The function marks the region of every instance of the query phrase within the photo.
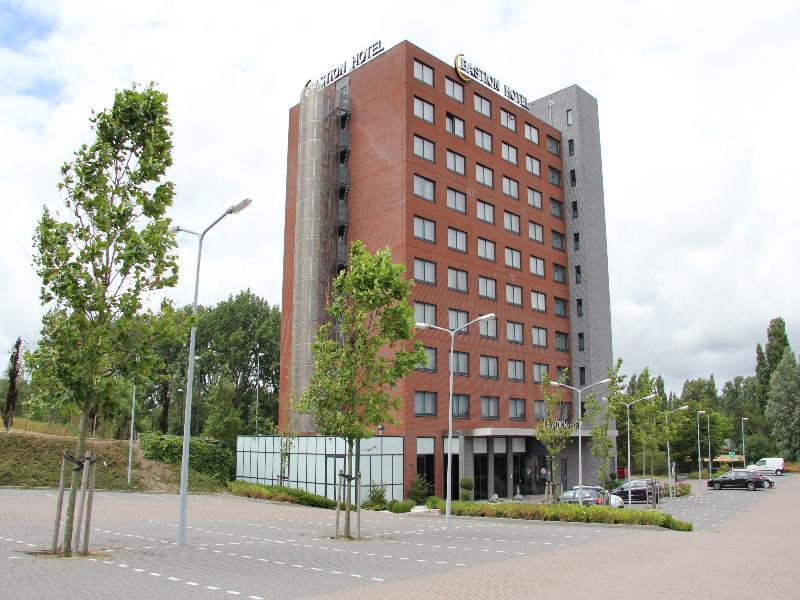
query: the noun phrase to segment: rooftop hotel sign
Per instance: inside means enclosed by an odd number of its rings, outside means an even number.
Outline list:
[[[455,58],[454,65],[458,75],[463,81],[468,81],[472,80],[477,81],[496,92],[501,93],[510,100],[518,104],[524,108],[528,109],[528,102],[526,97],[507,85],[503,85],[501,90],[501,84],[499,79],[493,76],[480,67],[468,61],[463,54],[457,54]]]
[[[380,40],[353,54],[350,69],[353,70],[365,63],[385,50]],[[320,85],[325,86],[336,81],[348,72],[348,61],[345,60],[321,76],[317,81]]]

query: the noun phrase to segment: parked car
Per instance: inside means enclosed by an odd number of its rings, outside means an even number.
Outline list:
[[[657,480],[653,479],[636,479],[624,483],[620,486],[610,491],[610,493],[619,496],[624,502],[628,502],[629,490],[630,487],[630,497],[631,501],[642,502],[652,502],[653,498],[653,494],[656,494],[656,498],[660,498],[663,492],[663,484]]]
[[[762,458],[754,464],[749,465],[745,468],[755,470],[761,473],[773,473],[778,476],[781,476],[785,471],[784,459],[779,457],[773,457],[769,458]]]
[[[747,489],[752,491],[758,488],[766,488],[770,486],[765,478],[757,471],[744,469],[734,469],[722,475],[709,479],[707,483],[708,487],[717,490],[725,488],[734,488]]]
[[[584,486],[579,495],[579,491],[577,488],[563,492],[559,499],[560,502],[572,504],[577,503],[585,505],[611,505],[608,492],[600,488],[590,487]]]
[[[770,477],[762,474],[761,475],[763,478],[768,484],[770,488],[773,488],[775,484],[775,480]]]
[[[592,489],[596,490],[602,494],[606,494],[608,498],[607,504],[614,508],[624,508],[624,502],[622,498],[614,494],[599,486],[583,486],[583,489]],[[572,490],[577,490],[579,486],[574,486]]]

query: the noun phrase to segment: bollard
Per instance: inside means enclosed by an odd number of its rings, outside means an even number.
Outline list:
[[[63,503],[63,499],[65,487],[65,476],[67,461],[67,456],[65,453],[62,457],[62,464],[57,501],[56,512],[51,550],[54,555],[57,553],[58,541]]]
[[[88,553],[88,549],[90,533],[91,519],[93,504],[93,496],[96,474],[96,465],[97,461],[93,450],[90,454],[90,466],[91,472],[89,478],[89,486],[86,510],[85,519],[85,526],[83,538],[83,546],[81,554],[86,556]]]

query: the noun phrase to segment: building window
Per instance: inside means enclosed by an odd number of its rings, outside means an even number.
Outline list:
[[[568,142],[568,153],[569,157],[574,156],[574,139],[569,139]]]
[[[469,376],[469,354],[465,352],[453,352],[453,371],[454,375]]]
[[[436,281],[436,263],[422,259],[414,258],[414,277],[415,281],[431,285],[435,285]]]
[[[554,300],[554,312],[556,316],[565,317],[567,316],[567,301],[564,299],[555,297]]]
[[[506,247],[505,250],[505,265],[512,268],[517,270],[521,269],[521,253],[517,250],[512,248]]]
[[[586,385],[586,371],[585,367],[581,366],[583,367],[579,367],[579,385],[583,386]]]
[[[562,352],[568,352],[568,334],[564,332],[556,332],[555,345],[557,351]]]
[[[517,306],[522,306],[522,302],[521,298],[522,288],[519,286],[510,283],[506,283],[506,299],[507,303]]]
[[[532,255],[530,257],[530,270],[533,275],[537,277],[545,277],[545,264],[543,259]]]
[[[494,205],[488,203],[481,200],[477,200],[477,218],[482,221],[492,224],[494,224]]]
[[[583,317],[584,312],[583,307],[583,300],[579,298],[580,299],[576,299],[576,313],[578,317]]]
[[[437,400],[437,393],[429,391],[415,391],[415,415],[420,416],[436,416]]]
[[[518,322],[511,321],[507,321],[507,341],[514,343],[523,343],[523,324]]]
[[[467,249],[467,233],[448,226],[448,248],[465,253]]]
[[[434,161],[435,151],[435,143],[418,135],[414,135],[414,154],[419,157],[432,162]]]
[[[517,398],[511,398],[509,401],[509,420],[525,420],[525,400]]]
[[[534,417],[536,421],[542,421],[546,418],[545,411],[545,402],[542,400],[535,400],[534,403],[534,410],[535,412]]]
[[[479,333],[481,337],[495,339],[497,338],[497,318],[493,318],[479,321]]]
[[[464,95],[464,90],[463,86],[459,83],[449,78],[445,78],[445,89],[446,95],[450,97],[459,102],[463,103]]]
[[[562,220],[564,215],[563,207],[563,203],[557,199],[551,198],[550,201],[550,211],[551,215]]]
[[[486,299],[496,300],[496,281],[495,279],[483,276],[479,276],[479,296]]]
[[[507,373],[509,381],[524,381],[524,361],[520,360],[513,359],[509,359],[507,365]]]
[[[505,110],[501,108],[500,113],[500,119],[501,125],[513,131],[517,130],[516,129],[516,118],[514,114]]]
[[[550,153],[560,157],[561,151],[561,146],[559,141],[552,137],[548,135],[547,138],[547,148]]]
[[[452,331],[459,330],[458,334],[468,334],[467,328],[462,328],[469,322],[468,312],[456,309],[448,309],[448,328]]]
[[[499,418],[499,398],[492,396],[481,396],[481,417],[485,419],[495,419]]]
[[[492,149],[492,136],[487,132],[481,129],[477,128],[475,130],[475,144],[480,148],[491,153]]]
[[[417,196],[433,202],[435,199],[435,182],[419,175],[414,174],[414,194]]]
[[[534,311],[542,312],[546,312],[546,298],[545,294],[534,290],[531,293],[531,304]]]
[[[426,303],[417,301],[414,305],[415,311],[415,322],[419,323],[423,323],[431,325],[436,325],[436,305]]]
[[[520,220],[519,216],[513,213],[504,210],[504,227],[506,230],[518,235],[519,235],[520,231]]]
[[[414,78],[428,85],[433,86],[434,84],[434,72],[432,68],[418,60],[414,59]]]
[[[578,204],[577,200],[575,200],[571,202],[572,212],[572,218],[574,219],[578,218],[579,213],[578,210]]]
[[[464,121],[450,113],[446,113],[446,131],[451,134],[463,139],[464,137]]]
[[[518,189],[519,185],[517,181],[513,179],[503,176],[502,180],[503,186],[503,192],[507,195],[515,199],[519,199],[519,193]]]
[[[416,96],[414,98],[414,116],[430,123],[434,123],[434,105]]]
[[[465,175],[465,158],[464,156],[450,150],[447,150],[446,155],[446,163],[447,169],[461,175]]]
[[[491,118],[491,102],[487,99],[476,93],[474,95],[474,106],[475,110],[485,116]]]
[[[469,395],[463,394],[454,394],[452,407],[453,413],[453,417],[458,418],[467,418],[469,415]]]
[[[570,186],[575,188],[576,184],[576,173],[575,169],[571,169],[570,172]]]
[[[498,379],[498,358],[494,356],[490,356],[480,355],[480,376],[484,378],[489,378]]]
[[[533,381],[536,383],[541,383],[544,375],[548,374],[548,365],[541,363],[533,363]]]
[[[573,235],[574,250],[580,250],[580,237],[579,232],[575,232]]]
[[[580,351],[584,351],[585,349],[585,339],[584,334],[585,333],[582,332],[578,333],[578,350]]]
[[[543,243],[543,226],[540,224],[529,220],[529,236],[530,240],[540,243]]]
[[[536,176],[540,176],[540,161],[536,158],[530,155],[526,155],[526,170],[531,174]]]
[[[468,273],[465,271],[450,267],[448,269],[448,288],[455,291],[467,293],[468,289]]]
[[[573,125],[573,113],[572,109],[567,109],[566,114],[567,125],[569,126]]]
[[[539,133],[538,129],[534,126],[526,122],[524,129],[524,137],[528,140],[535,144],[539,145]]]
[[[557,250],[561,250],[561,251],[565,250],[565,239],[563,234],[552,229],[551,233],[552,247]]]
[[[466,195],[462,192],[455,190],[451,188],[447,188],[447,207],[462,213],[466,213]]]
[[[414,216],[414,237],[431,243],[435,243],[435,222],[431,220],[418,216]]]
[[[480,164],[481,163],[476,163],[476,181],[491,188],[493,187],[493,170],[490,168]]]
[[[517,164],[517,148],[505,142],[502,142],[501,147],[502,158],[508,162],[515,165]]]
[[[527,190],[528,204],[533,207],[538,209],[542,209],[542,197],[541,192],[535,189],[529,187]]]
[[[576,264],[575,269],[575,282],[576,284],[580,284],[582,280],[582,275],[581,266]]]
[[[534,326],[532,329],[532,340],[533,346],[543,348],[547,348],[547,330],[544,328]]]
[[[424,349],[426,356],[425,360],[418,365],[416,369],[418,371],[436,371],[436,360],[437,352],[436,348],[430,347],[425,347]]]
[[[479,237],[478,240],[478,254],[479,258],[480,258],[494,262],[496,260],[495,253],[495,242]]]
[[[561,187],[561,172],[550,165],[548,168],[549,172],[549,182],[553,185]]]
[[[553,264],[552,268],[553,270],[553,281],[560,283],[566,283],[566,269],[563,265]]]

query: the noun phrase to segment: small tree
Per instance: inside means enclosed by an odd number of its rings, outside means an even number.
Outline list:
[[[607,371],[610,381],[607,388],[609,392],[603,405],[594,394],[590,394],[586,402],[586,414],[584,419],[592,424],[592,443],[591,452],[599,460],[597,476],[600,484],[604,483],[608,477],[611,454],[614,445],[608,434],[611,418],[615,415],[620,402],[625,398],[625,376],[619,373],[622,366],[622,360],[618,359],[617,363]]]
[[[576,421],[564,422],[561,418],[561,408],[564,388],[551,386],[548,373],[542,375],[542,381],[540,385],[545,405],[545,411],[544,418],[539,422],[534,430],[534,435],[545,447],[551,463],[551,477],[548,485],[550,497],[554,499],[553,487],[557,480],[557,457],[566,446],[578,427]],[[562,382],[566,383],[566,373],[562,377]]]
[[[424,504],[426,500],[432,493],[432,486],[424,476],[417,474],[413,480],[409,490],[408,497],[418,505]]]
[[[312,346],[315,367],[308,387],[298,402],[298,411],[313,414],[319,431],[325,435],[342,437],[346,443],[346,471],[349,478],[353,477],[353,449],[355,440],[371,437],[380,423],[393,423],[401,405],[399,397],[391,397],[390,391],[398,381],[425,359],[421,343],[409,350],[409,344],[414,332],[413,310],[409,302],[411,282],[404,277],[405,266],[392,261],[389,249],[378,250],[373,256],[359,240],[351,246],[349,266],[336,277],[327,311],[331,321],[320,326]],[[347,485],[344,536],[350,538],[351,485]]]
[[[22,340],[18,337],[12,349],[10,357],[9,366],[7,370],[8,380],[8,386],[6,394],[6,403],[3,415],[3,421],[6,432],[12,427],[18,400],[18,381],[21,370],[21,348]]]
[[[235,386],[227,377],[221,377],[213,386],[209,394],[210,412],[206,420],[203,432],[207,436],[214,438],[226,444],[230,448],[236,450],[236,437],[242,429],[242,420],[237,409],[234,404]]]

